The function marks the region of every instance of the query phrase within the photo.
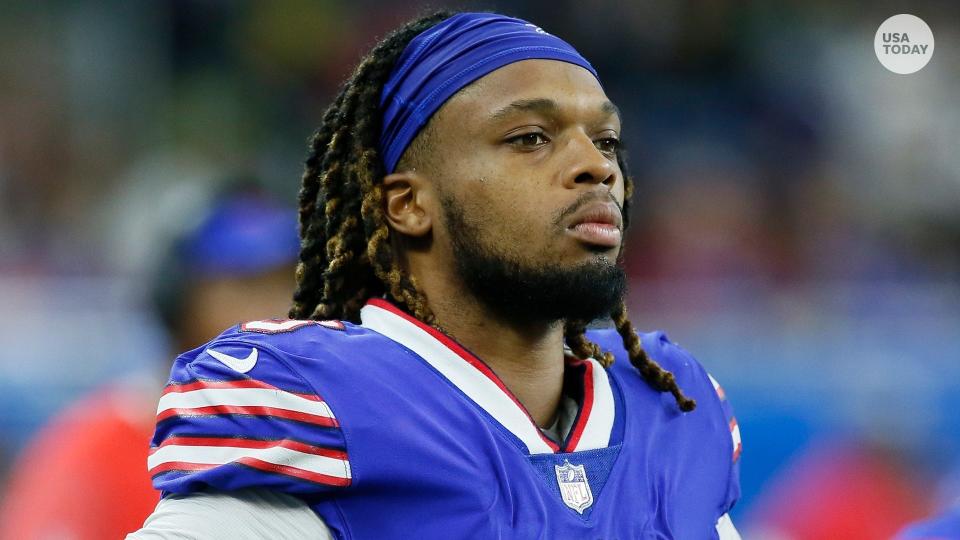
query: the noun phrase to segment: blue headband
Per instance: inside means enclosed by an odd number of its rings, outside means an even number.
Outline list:
[[[405,48],[383,89],[380,103],[383,113],[380,148],[387,174],[392,173],[406,148],[434,113],[457,91],[494,70],[518,61],[530,59],[548,59],[564,61],[586,68],[596,77],[596,70],[568,43],[523,20],[490,13],[460,13],[449,18],[416,36]]]

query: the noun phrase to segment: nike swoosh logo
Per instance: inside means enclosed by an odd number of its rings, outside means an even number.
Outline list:
[[[206,349],[206,352],[230,368],[240,373],[245,373],[253,369],[258,359],[258,349],[253,348],[246,358],[238,358],[210,349]]]

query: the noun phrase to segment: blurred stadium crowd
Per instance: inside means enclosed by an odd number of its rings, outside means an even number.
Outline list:
[[[595,65],[611,98],[622,110],[632,173],[639,179],[627,256],[632,310],[639,327],[663,329],[714,371],[736,407],[744,440],[743,497],[734,521],[759,538],[826,538],[803,515],[843,528],[874,519],[876,539],[960,496],[960,393],[960,56],[960,5],[947,1],[888,2],[764,1],[529,2],[452,5],[501,11],[530,20],[573,43]],[[196,224],[224,183],[251,178],[266,192],[293,205],[308,137],[342,78],[378,36],[420,10],[420,6],[374,1],[287,0],[275,2],[177,1],[0,2],[0,434],[0,463],[8,465],[45,420],[84,393],[111,380],[166,369],[171,345],[148,295],[165,244]],[[906,77],[885,71],[873,54],[874,33],[883,19],[906,11],[927,21],[937,41],[933,59],[921,72]]]

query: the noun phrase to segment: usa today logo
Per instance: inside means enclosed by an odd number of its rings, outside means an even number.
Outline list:
[[[927,24],[920,18],[910,14],[898,14],[889,18],[882,23],[876,33],[874,43],[876,56],[882,65],[892,72],[899,74],[912,74],[923,68],[931,59],[934,48],[934,38],[931,30]]]

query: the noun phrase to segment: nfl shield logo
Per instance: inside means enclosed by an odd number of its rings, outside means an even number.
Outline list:
[[[555,469],[559,488],[563,502],[569,507],[582,515],[585,509],[591,506],[594,500],[583,465],[573,465],[566,459],[563,465],[555,465]]]

